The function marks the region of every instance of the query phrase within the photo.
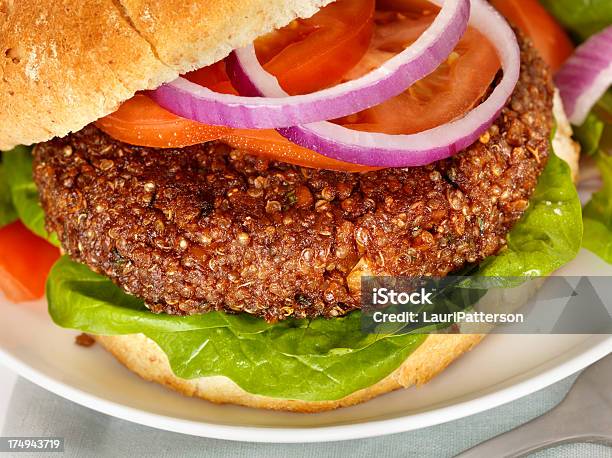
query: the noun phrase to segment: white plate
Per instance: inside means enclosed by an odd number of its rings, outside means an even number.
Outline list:
[[[47,315],[44,302],[13,306],[1,300],[2,318],[0,325],[0,360],[25,378],[59,395],[100,412],[152,427],[188,434],[224,439],[261,442],[307,442],[341,440],[376,436],[412,430],[461,418],[508,402],[543,388],[585,367],[612,352],[612,336],[558,335],[492,335],[426,386],[394,392],[359,406],[321,414],[300,414],[269,412],[233,406],[219,406],[203,401],[183,397],[160,386],[145,382],[124,368],[99,347],[83,348],[73,344],[76,333],[55,327]],[[562,270],[567,275],[612,275],[612,268],[584,250],[577,259]]]

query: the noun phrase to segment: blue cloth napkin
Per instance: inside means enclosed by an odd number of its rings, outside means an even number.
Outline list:
[[[95,412],[52,394],[22,379],[17,382],[8,410],[7,422],[1,436],[44,436],[65,437],[65,457],[204,457],[271,458],[300,457],[313,458],[336,457],[419,457],[450,457],[489,438],[525,422],[549,410],[562,399],[576,377],[575,375],[552,386],[511,403],[473,416],[441,425],[411,432],[370,439],[316,444],[261,444],[234,442],[188,436],[154,429],[134,424]],[[539,452],[532,456],[541,457],[579,457],[612,458],[612,448],[595,444],[571,444]],[[20,453],[17,458],[24,458],[30,454]],[[39,453],[30,455],[35,458],[42,457]]]

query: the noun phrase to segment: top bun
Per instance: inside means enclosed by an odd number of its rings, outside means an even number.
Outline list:
[[[308,17],[333,0],[27,0],[0,0],[0,150],[41,142],[79,130],[88,124],[116,110],[120,104],[140,90],[153,89],[176,78],[180,74],[211,64],[225,57],[234,49],[251,43],[258,37],[276,28],[283,27],[298,17]]]

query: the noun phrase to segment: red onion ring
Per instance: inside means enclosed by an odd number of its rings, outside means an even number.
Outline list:
[[[573,124],[580,125],[584,122],[590,111],[612,83],[612,25],[592,37],[576,49],[575,53],[568,60],[556,75],[555,82],[560,91],[568,117]]]
[[[328,122],[321,122],[277,130],[285,137],[297,144],[338,160],[365,165],[388,167],[399,167],[422,166],[449,157],[466,148],[479,138],[492,124],[499,115],[514,90],[520,74],[520,50],[514,33],[507,23],[495,9],[483,0],[472,0],[472,14],[469,23],[486,36],[496,48],[500,58],[504,74],[501,81],[487,100],[472,110],[462,118],[426,131],[409,135],[394,135],[356,131]],[[443,0],[434,0],[438,5]]]
[[[181,78],[162,86],[150,94],[159,105],[179,116],[207,124],[253,129],[282,128],[332,119],[349,115],[376,105],[404,92],[408,87],[432,72],[446,59],[466,31],[470,10],[470,0],[450,0],[444,2],[441,10],[431,25],[415,43],[374,71],[358,79],[307,95],[289,96],[280,86],[276,78],[264,70],[257,59],[253,45],[235,51],[228,60],[228,72],[240,93],[251,97],[220,94]],[[265,97],[257,96],[265,93]]]

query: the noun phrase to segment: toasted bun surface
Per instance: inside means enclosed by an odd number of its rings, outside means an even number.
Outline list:
[[[0,150],[10,149],[16,145],[38,143],[79,130],[88,124],[116,110],[120,104],[140,90],[153,89],[185,72],[214,63],[227,55],[232,49],[249,44],[257,37],[287,24],[297,17],[308,17],[333,0],[150,0],[0,0]]]
[[[190,380],[180,379],[173,374],[165,354],[154,342],[141,334],[120,336],[94,336],[94,338],[130,370],[147,380],[162,384],[185,395],[201,398],[216,403],[228,403],[257,408],[312,413],[336,409],[364,402],[382,394],[404,387],[424,384],[444,369],[455,359],[478,343],[484,337],[481,335],[445,335],[431,334],[402,365],[386,378],[371,386],[353,393],[339,400],[329,401],[307,401],[275,398],[247,393],[227,377],[220,376],[206,377]]]

